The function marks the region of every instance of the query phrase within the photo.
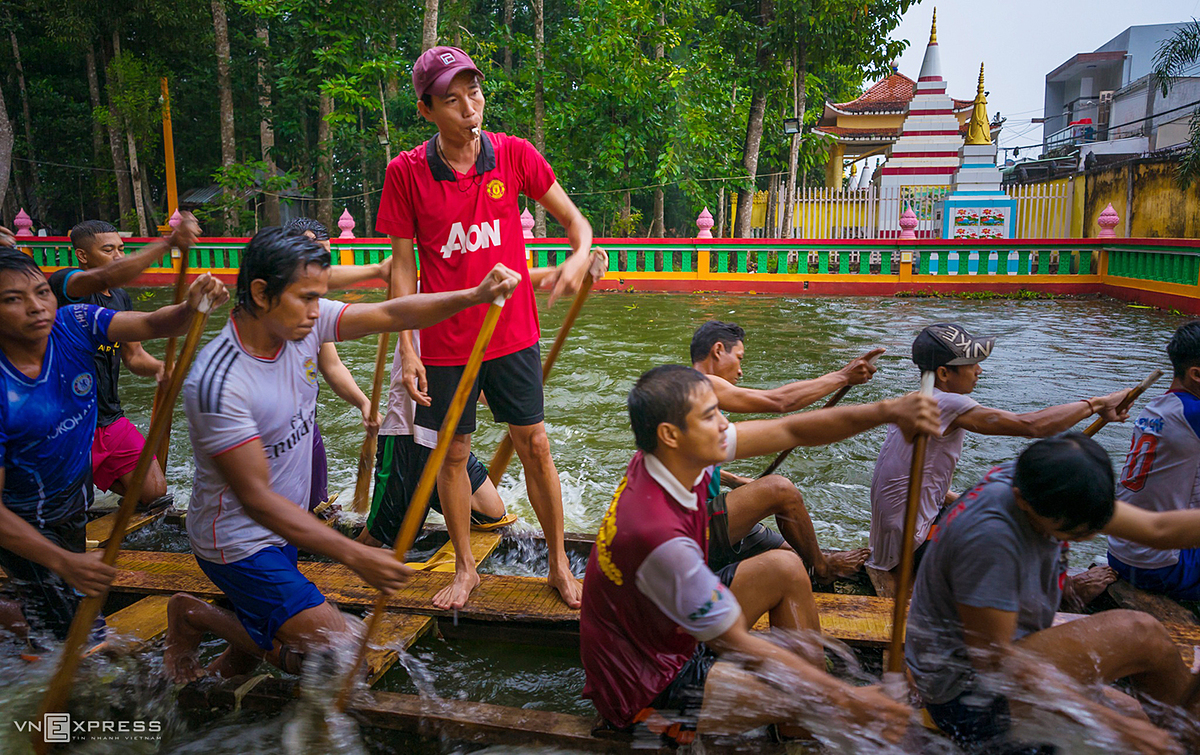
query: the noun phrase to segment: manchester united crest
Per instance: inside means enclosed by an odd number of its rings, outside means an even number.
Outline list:
[[[490,198],[494,200],[500,200],[505,196],[506,188],[504,183],[500,179],[495,179],[487,183],[486,190]]]

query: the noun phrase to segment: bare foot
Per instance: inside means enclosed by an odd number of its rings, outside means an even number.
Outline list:
[[[552,569],[548,578],[548,584],[559,592],[561,599],[572,609],[580,609],[582,596],[582,584],[571,572],[568,566],[560,569]]]
[[[814,578],[816,582],[823,584],[841,578],[850,577],[862,569],[870,554],[870,548],[862,548],[854,550],[824,553],[824,568],[814,567]]]
[[[163,672],[176,683],[188,683],[204,677],[206,673],[200,664],[197,652],[204,633],[193,627],[188,618],[188,613],[192,602],[200,602],[192,596],[180,593],[173,596],[170,600],[167,608],[168,626],[165,641],[163,657]]]
[[[451,585],[438,592],[434,597],[432,602],[438,608],[444,610],[457,610],[464,607],[472,592],[480,581],[477,571],[472,568],[469,572],[462,570],[457,570]]]

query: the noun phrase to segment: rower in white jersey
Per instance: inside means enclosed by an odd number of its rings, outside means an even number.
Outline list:
[[[472,306],[488,303],[512,292],[521,278],[503,265],[496,265],[474,290],[405,296],[379,303],[344,304],[323,299],[330,278],[330,253],[312,240],[269,227],[254,235],[244,251],[238,277],[237,304],[226,327],[199,353],[183,389],[196,470],[189,510],[188,532],[199,566],[232,604],[232,612],[179,592],[169,603],[164,669],[176,681],[187,681],[205,675],[196,655],[203,636],[209,632],[231,643],[206,671],[224,677],[251,671],[262,658],[287,671],[296,672],[304,653],[324,647],[358,621],[335,608],[297,568],[298,548],[341,561],[371,586],[391,594],[413,573],[387,551],[353,542],[309,513],[318,354],[322,342],[357,338],[374,333],[426,327]]]
[[[1200,508],[1200,321],[1193,321],[1179,327],[1166,348],[1175,373],[1168,393],[1149,401],[1135,421],[1130,449],[1120,475],[1117,493],[1120,498],[1142,509],[1158,512]],[[1109,564],[1120,576],[1141,589],[1168,595],[1178,600],[1200,600],[1200,549],[1160,550],[1111,536],[1108,555]]]

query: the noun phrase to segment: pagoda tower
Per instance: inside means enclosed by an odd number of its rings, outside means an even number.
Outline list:
[[[1009,198],[1001,187],[1002,175],[996,164],[997,147],[992,142],[988,123],[987,102],[984,90],[984,68],[981,64],[977,91],[965,143],[960,150],[961,165],[952,182],[952,192],[938,208],[942,238],[966,238],[999,239],[1012,237],[1016,210],[1016,200]]]
[[[915,94],[908,107],[899,137],[890,149],[887,161],[878,172],[880,187],[902,187],[902,193],[920,216],[930,217],[933,201],[945,194],[959,166],[959,150],[963,144],[955,101],[946,94],[947,85],[942,75],[937,37],[935,8],[931,28],[931,34],[917,83]]]

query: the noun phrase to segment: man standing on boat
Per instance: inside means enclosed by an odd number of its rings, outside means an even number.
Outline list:
[[[524,468],[529,500],[541,524],[549,551],[549,583],[569,606],[578,607],[581,587],[571,571],[565,550],[561,486],[545,430],[537,309],[529,279],[518,197],[522,193],[540,203],[564,228],[573,254],[552,273],[550,302],[575,291],[588,271],[592,234],[590,225],[559,184],[546,160],[524,139],[481,130],[485,100],[481,84],[483,75],[466,53],[455,47],[435,47],[423,53],[414,64],[413,81],[420,115],[439,129],[437,134],[421,146],[396,157],[388,166],[376,227],[391,237],[393,254],[400,269],[400,296],[417,291],[417,268],[414,245],[420,254],[421,291],[438,292],[460,288],[499,261],[519,272],[524,282],[504,309],[480,370],[476,391],[482,388],[495,421],[506,424]],[[420,357],[406,333],[400,334],[402,381],[416,403],[414,441],[433,448],[484,313],[464,312],[421,332]],[[461,609],[480,580],[469,545],[471,486],[467,468],[476,423],[474,394],[464,413],[438,479],[439,498],[456,555],[454,580],[432,600],[441,609]]]
[[[778,548],[714,570],[706,563],[710,482],[718,463],[777,452],[797,446],[833,443],[889,421],[897,423],[906,434],[938,432],[935,403],[916,394],[877,403],[817,410],[776,419],[730,424],[721,412],[710,379],[692,368],[669,364],[643,374],[628,396],[629,417],[638,447],[603,519],[586,571],[580,624],[581,656],[587,679],[584,694],[612,726],[626,731],[643,722],[653,730],[679,724],[702,732],[735,733],[773,723],[842,727],[856,725],[894,742],[904,733],[910,710],[874,689],[853,687],[827,674],[823,646],[814,643],[795,652],[751,633],[749,628],[766,612],[774,629],[820,631],[820,624],[809,578],[797,554]]]
[[[406,296],[379,303],[344,304],[324,299],[330,274],[330,253],[312,240],[270,227],[255,234],[244,251],[238,275],[237,303],[228,323],[200,352],[182,390],[196,468],[187,526],[192,549],[203,572],[229,599],[234,611],[213,606],[181,592],[169,601],[164,668],[173,679],[184,682],[204,675],[196,653],[206,631],[230,642],[230,648],[207,669],[221,677],[250,671],[262,658],[287,671],[296,672],[304,652],[324,646],[356,620],[343,616],[297,568],[298,548],[341,561],[372,586],[388,594],[398,588],[412,572],[388,551],[353,542],[309,513],[318,356],[322,342],[359,338],[374,333],[428,326],[465,309],[513,292],[520,278],[499,263],[474,288],[451,292]]]
[[[1172,511],[1200,507],[1200,321],[1192,321],[1178,328],[1166,348],[1173,368],[1173,381],[1167,393],[1150,401],[1135,421],[1130,449],[1120,475],[1118,493],[1128,503],[1149,511]],[[1177,600],[1200,600],[1200,548],[1164,550],[1151,548],[1114,537],[1109,539],[1108,562],[1120,576],[1138,588],[1168,595]]]
[[[990,355],[995,343],[995,337],[975,337],[959,324],[941,323],[925,327],[913,342],[912,360],[920,370],[935,373],[934,395],[941,415],[941,435],[930,439],[926,453],[915,541],[915,568],[923,557],[936,515],[958,497],[950,489],[967,431],[985,435],[1043,438],[1065,431],[1093,414],[1115,421],[1115,409],[1127,394],[1125,390],[1021,414],[985,407],[970,397],[983,371],[980,363]],[[898,567],[913,445],[893,425],[889,427],[875,467],[871,487],[870,568],[889,573]],[[1099,567],[1068,579],[1067,599],[1079,609],[1091,601],[1117,578],[1110,569]]]
[[[1197,745],[1194,726],[1185,719],[1196,717],[1197,700],[1190,699],[1195,682],[1168,631],[1151,614],[1111,609],[1054,626],[1065,583],[1068,545],[1101,532],[1158,547],[1194,546],[1200,534],[1200,510],[1150,513],[1114,499],[1114,478],[1110,458],[1100,445],[1082,433],[1069,433],[1033,443],[1014,461],[997,466],[943,513],[915,581],[906,637],[905,658],[917,688],[934,722],[967,752],[1045,752],[1035,746],[1017,750],[1011,738],[1013,722],[1036,715],[1042,737],[1066,739],[1050,745],[1070,745],[1073,738],[1105,731],[1118,739],[1108,747],[1119,752],[1172,753],[1181,751],[1166,729],[1189,730],[1190,747]],[[1122,677],[1130,681],[1138,700],[1107,686]],[[1059,710],[1083,725],[1071,730],[1056,725]]]
[[[86,513],[93,500],[92,451],[98,411],[95,353],[102,346],[183,335],[204,296],[219,306],[228,296],[222,283],[206,273],[192,282],[186,302],[150,312],[116,311],[84,303],[58,307],[46,278],[34,260],[11,246],[12,238],[0,228],[0,565],[9,578],[3,591],[18,601],[0,600],[0,625],[23,633],[29,629],[65,638],[81,596],[102,594],[117,572],[101,562],[101,551],[85,553]]]
[[[708,562],[714,569],[768,550],[789,546],[800,555],[814,581],[821,584],[859,572],[870,553],[866,548],[825,554],[820,547],[801,493],[792,482],[781,475],[768,475],[759,479],[741,477],[719,467],[709,496],[710,526]],[[708,376],[723,412],[788,414],[795,412],[844,387],[862,384],[870,380],[876,370],[871,361],[884,351],[877,348],[857,358],[843,368],[814,379],[792,382],[767,391],[737,386],[742,376],[741,365],[746,353],[744,329],[733,323],[711,320],[698,327],[691,338],[690,353],[693,368]],[[778,534],[764,527],[761,520],[773,515],[779,528]],[[721,484],[734,489],[721,494]]]

